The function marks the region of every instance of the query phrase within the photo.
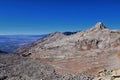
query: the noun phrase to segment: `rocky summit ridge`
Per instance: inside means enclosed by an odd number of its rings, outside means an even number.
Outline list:
[[[99,30],[108,29],[102,22],[97,22],[95,26],[91,28],[94,30],[95,29]]]
[[[102,69],[112,70],[120,68],[120,30],[111,30],[107,27],[101,22],[98,22],[92,27],[86,30],[78,32],[75,33],[70,35],[66,35],[60,32],[58,32],[52,33],[45,37],[41,39],[39,39],[35,42],[28,46],[20,49],[13,53],[15,54],[26,57],[29,57],[33,59],[42,61],[51,65],[55,68],[56,72],[60,74],[68,73],[72,73],[74,74],[79,73],[83,73],[96,75],[99,71],[104,70]]]

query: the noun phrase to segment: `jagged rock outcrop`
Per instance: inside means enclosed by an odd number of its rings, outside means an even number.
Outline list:
[[[19,50],[15,52],[15,54],[22,55],[29,55],[30,58],[40,60],[47,63],[51,64],[55,69],[58,73],[79,73],[84,72],[88,74],[95,74],[100,70],[104,68],[110,69],[119,68],[120,66],[120,56],[118,56],[118,52],[120,52],[120,30],[114,31],[116,30],[111,30],[104,25],[103,23],[99,22],[96,25],[91,28],[84,31],[78,32],[72,35],[67,36],[59,32],[53,33],[49,35],[48,36],[38,40],[27,47]]]
[[[104,69],[104,70],[98,72],[96,76],[93,80],[120,80],[120,68],[117,69],[109,70]]]

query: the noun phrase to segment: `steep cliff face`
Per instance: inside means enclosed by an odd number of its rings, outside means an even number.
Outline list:
[[[65,35],[59,32],[56,32],[49,35],[48,36],[38,40],[27,47],[19,50],[14,53],[20,55],[27,57],[25,56],[27,56],[34,59],[40,60],[46,62],[50,64],[55,68],[58,73],[81,73],[79,72],[93,73],[93,74],[97,72],[103,68],[111,68],[109,69],[120,67],[119,58],[118,54],[116,53],[120,51],[120,30],[114,31],[116,30],[111,30],[104,25],[103,23],[99,22],[96,25],[91,28],[84,31],[73,33],[75,34],[69,35]]]

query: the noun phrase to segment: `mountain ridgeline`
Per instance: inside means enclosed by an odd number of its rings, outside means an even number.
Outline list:
[[[90,73],[92,72],[93,74],[104,68],[108,68],[110,69],[117,68],[120,66],[120,62],[118,65],[118,60],[117,60],[119,57],[117,53],[119,53],[120,49],[120,30],[111,30],[101,22],[96,23],[93,27],[92,27],[86,30],[78,32],[72,33],[69,34],[71,35],[65,35],[64,33],[58,32],[52,33],[45,37],[36,41],[29,46],[25,48],[19,50],[14,53],[20,55],[26,56],[25,55],[33,59],[37,59],[48,63],[54,66],[56,70],[59,73],[67,73],[65,72],[72,73],[76,73],[85,72]]]
[[[63,33],[59,32],[55,32],[48,35],[44,37],[37,40],[31,44],[25,47],[19,49],[12,54],[13,55],[19,56],[25,59],[30,59],[30,61],[33,60],[35,62],[36,60],[38,65],[39,61],[45,63],[46,63],[52,66],[55,70],[55,72],[53,72],[54,70],[50,68],[53,73],[47,74],[48,77],[44,77],[39,79],[45,80],[43,79],[44,78],[47,80],[111,80],[120,79],[119,75],[120,69],[120,30],[112,30],[110,29],[101,22],[98,22],[92,27],[88,29],[83,31],[73,32],[65,32]],[[45,74],[46,70],[45,69],[44,67],[43,74]],[[36,63],[34,63],[33,66],[37,64]],[[47,72],[50,70],[47,68],[48,71]],[[27,65],[25,64],[24,64],[25,66]],[[29,60],[24,60],[27,61]]]

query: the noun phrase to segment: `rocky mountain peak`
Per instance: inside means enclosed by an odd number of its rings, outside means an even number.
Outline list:
[[[90,30],[95,31],[93,30],[97,31],[95,30],[100,30],[109,29],[101,22],[97,22]]]

